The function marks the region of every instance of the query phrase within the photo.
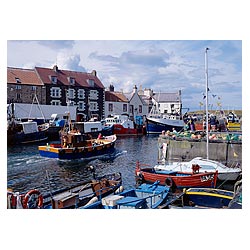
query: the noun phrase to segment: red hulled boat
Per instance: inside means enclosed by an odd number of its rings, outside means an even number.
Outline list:
[[[157,170],[153,167],[145,168],[141,168],[141,166],[147,166],[140,164],[137,160],[135,173],[136,177],[136,182],[139,184],[143,182],[153,183],[159,180],[161,185],[166,185],[172,187],[179,188],[202,187],[210,187],[215,188],[218,174],[218,171],[212,172],[205,172],[201,173],[199,172],[200,166],[194,163],[192,167],[193,171],[192,173],[177,171]]]

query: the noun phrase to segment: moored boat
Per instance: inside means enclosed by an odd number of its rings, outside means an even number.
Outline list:
[[[146,129],[144,126],[140,125],[136,125],[133,121],[129,119],[128,115],[122,114],[124,115],[116,115],[109,117],[105,119],[105,127],[113,127],[113,132],[118,136],[125,136],[138,135],[142,135],[146,133]]]
[[[29,191],[25,194],[21,194],[11,191],[7,191],[7,208],[12,209],[33,209],[37,208],[44,209],[55,209],[76,208],[83,205],[90,204],[101,199],[106,196],[116,192],[118,193],[123,190],[122,183],[121,173],[117,172],[118,173],[107,174],[101,177],[94,178],[93,180],[85,182],[79,185],[64,189],[55,191],[48,194],[42,195],[39,190],[35,189]]]
[[[189,172],[192,173],[192,168],[193,164],[198,164],[200,167],[199,172],[201,173],[214,171],[218,170],[218,180],[223,181],[236,181],[240,176],[242,171],[240,167],[228,167],[221,163],[220,162],[202,158],[200,157],[196,157],[192,159],[192,160],[184,162],[175,162],[162,164],[158,164],[154,166],[155,170],[179,171]]]
[[[192,206],[199,206],[213,208],[224,208],[228,206],[229,202],[233,199],[234,193],[233,191],[211,188],[190,188],[184,191],[184,197],[185,201],[184,204]]]
[[[146,127],[147,133],[152,134],[159,134],[163,131],[172,131],[173,129],[174,128],[177,132],[183,130],[185,125],[183,120],[179,119],[175,116],[167,116],[169,117],[163,116],[157,116],[149,115],[146,119]]]
[[[129,189],[122,192],[117,195],[110,195],[92,204],[85,206],[81,207],[81,209],[157,209],[166,202],[168,195],[169,191],[169,187],[165,186],[160,186],[158,181],[152,184],[147,184],[145,183],[136,188]]]
[[[45,141],[48,139],[46,132],[49,126],[42,125],[38,126],[37,122],[33,121],[21,122],[16,122],[16,121],[8,125],[7,134],[7,141],[8,145],[20,144],[24,144],[40,142]]]
[[[140,164],[137,160],[135,173],[136,177],[136,182],[139,183],[143,182],[147,182],[151,183],[159,180],[161,185],[166,185],[172,187],[173,189],[177,188],[200,187],[215,187],[217,179],[218,171],[199,173],[199,166],[194,164],[192,167],[193,171],[192,173],[188,172],[177,171],[157,170],[154,167],[142,168],[143,164]]]

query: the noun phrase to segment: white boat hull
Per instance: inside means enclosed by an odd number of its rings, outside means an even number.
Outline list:
[[[200,167],[199,172],[209,172],[218,170],[218,180],[223,181],[236,181],[240,175],[242,171],[240,167],[234,168],[230,168],[226,166],[219,162],[200,158],[201,157],[197,157],[188,162],[176,162],[168,164],[159,164],[154,167],[156,169],[161,169],[166,170],[177,171],[192,172],[192,164],[198,164]]]

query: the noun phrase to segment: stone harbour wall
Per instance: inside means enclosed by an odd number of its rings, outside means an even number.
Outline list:
[[[205,158],[207,157],[206,141],[179,140],[175,140],[162,137],[159,137],[158,142],[158,158],[159,162],[164,158],[168,161],[188,161],[196,157],[200,157]],[[209,159],[218,161],[223,163],[230,167],[236,166],[238,163],[241,167],[242,161],[242,142],[213,142],[215,141],[209,143]]]

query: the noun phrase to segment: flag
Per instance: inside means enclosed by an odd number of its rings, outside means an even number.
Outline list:
[[[238,155],[235,151],[234,153],[234,157],[238,157]]]

